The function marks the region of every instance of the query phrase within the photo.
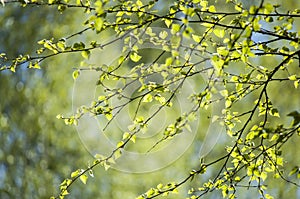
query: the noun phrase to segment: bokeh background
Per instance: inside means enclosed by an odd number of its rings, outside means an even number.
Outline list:
[[[60,183],[73,171],[79,168],[86,168],[89,162],[93,161],[91,154],[82,143],[75,128],[65,125],[63,121],[56,119],[56,115],[61,113],[65,114],[72,113],[72,96],[74,82],[72,78],[73,67],[77,67],[81,59],[80,54],[70,54],[49,59],[41,64],[42,68],[38,70],[28,70],[24,65],[13,74],[8,71],[0,72],[0,198],[6,199],[11,198],[47,198],[58,193]],[[20,54],[34,54],[38,46],[37,41],[46,38],[61,38],[81,30],[84,19],[82,11],[75,9],[68,9],[62,14],[54,7],[41,6],[37,7],[30,6],[22,7],[13,2],[0,8],[0,52],[6,52],[9,58],[16,57]],[[70,198],[109,198],[113,199],[122,198],[134,198],[151,187],[161,183],[167,183],[171,181],[178,181],[187,176],[189,171],[199,165],[199,150],[204,134],[198,134],[194,143],[184,155],[171,165],[154,172],[141,174],[124,173],[113,169],[106,171],[101,167],[94,169],[95,178],[90,178],[86,186],[79,181],[72,187]],[[291,85],[284,85],[280,87],[274,87],[272,93],[272,98],[279,99],[277,106],[287,113],[291,110],[299,107],[299,91],[295,92]],[[300,198],[300,190],[284,182],[270,180],[270,191],[277,198]],[[299,164],[297,145],[300,141],[295,139],[285,148],[292,153],[286,154],[290,167]],[[282,6],[282,11],[291,8],[300,7],[300,2],[295,0],[277,1]],[[224,152],[224,140],[220,139],[218,144],[210,154],[211,160]],[[195,179],[190,185],[196,187],[216,171],[212,170],[199,179]],[[170,195],[169,198],[185,198],[188,187],[184,186],[180,195]],[[251,192],[245,193],[239,198],[257,198]],[[207,198],[222,198],[220,193],[207,194]],[[205,120],[199,122],[203,131],[208,128]],[[260,60],[263,65],[267,64],[271,60]],[[162,2],[161,13],[167,7]],[[90,39],[85,36],[80,36],[81,40]],[[250,1],[244,1],[249,7]],[[114,51],[105,53],[113,55]],[[165,1],[166,5],[173,1]]]

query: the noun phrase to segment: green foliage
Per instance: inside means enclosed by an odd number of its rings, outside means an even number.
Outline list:
[[[97,75],[97,81],[87,89],[96,87],[100,92],[87,104],[81,104],[70,116],[58,115],[67,125],[78,125],[86,116],[99,117],[106,122],[100,129],[106,130],[117,139],[112,150],[105,154],[96,154],[94,162],[84,169],[75,169],[68,178],[61,183],[56,198],[63,198],[72,193],[74,184],[79,180],[86,186],[90,187],[89,176],[94,177],[93,170],[100,165],[106,170],[126,160],[124,151],[134,149],[149,153],[162,148],[172,141],[191,132],[199,134],[200,130],[193,126],[193,122],[200,118],[200,112],[212,108],[219,103],[223,106],[217,115],[210,116],[214,122],[224,127],[227,137],[215,157],[208,155],[204,160],[194,155],[189,159],[197,159],[198,164],[188,165],[189,174],[185,175],[182,180],[171,179],[166,183],[162,181],[156,186],[149,185],[138,198],[152,198],[174,194],[190,198],[201,198],[215,191],[223,198],[242,198],[245,191],[256,190],[257,195],[262,198],[271,198],[272,189],[279,190],[275,183],[282,181],[299,188],[299,183],[290,177],[299,177],[299,161],[289,157],[289,149],[294,141],[299,141],[300,123],[297,100],[299,96],[299,41],[299,9],[281,11],[278,4],[264,1],[248,6],[236,0],[228,0],[224,2],[200,0],[163,2],[159,1],[88,1],[59,1],[51,0],[47,2],[35,0],[24,2],[22,6],[57,6],[58,11],[64,13],[73,8],[79,9],[86,20],[81,22],[82,30],[61,38],[41,39],[38,43],[37,55],[21,55],[9,59],[5,53],[1,53],[1,71],[17,72],[22,65],[41,70],[43,62],[51,58],[56,59],[58,55],[79,54],[81,58],[72,74],[76,83],[86,70]],[[169,111],[171,120],[163,124],[156,124],[164,127],[153,137],[154,142],[143,143],[139,136],[143,134],[151,134],[151,123],[162,111]],[[132,109],[126,132],[111,126],[125,108]],[[191,105],[180,112],[177,100],[182,93],[188,93],[185,103]],[[98,39],[113,34],[114,38],[108,41]],[[194,89],[183,89],[191,81]],[[112,52],[114,61],[108,60]],[[168,154],[162,153],[160,157],[165,158]],[[153,53],[148,48],[157,49]],[[135,86],[133,93],[131,85]],[[186,191],[180,188],[186,186]],[[62,70],[57,66],[56,71]],[[66,164],[73,164],[65,160]],[[151,106],[156,108],[151,111]]]

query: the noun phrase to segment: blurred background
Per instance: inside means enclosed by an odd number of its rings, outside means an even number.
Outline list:
[[[41,64],[42,68],[38,70],[34,69],[30,70],[23,66],[13,74],[8,71],[0,72],[0,195],[0,199],[21,198],[47,198],[58,193],[60,183],[69,176],[71,172],[79,168],[86,168],[93,159],[89,152],[82,143],[75,128],[65,125],[63,121],[56,119],[56,115],[72,113],[72,95],[74,82],[72,78],[73,68],[78,66],[81,59],[81,54],[71,54],[69,55],[57,56],[53,59],[49,59]],[[0,9],[0,52],[6,52],[7,56],[11,58],[16,57],[20,54],[34,54],[38,46],[37,41],[46,38],[61,38],[81,30],[84,18],[81,10],[73,9],[68,9],[62,14],[54,7],[41,6],[37,7],[28,6],[22,7],[16,4],[8,4]],[[109,198],[113,199],[122,198],[134,198],[151,187],[161,183],[167,183],[171,181],[178,181],[187,176],[189,171],[199,165],[199,144],[205,135],[199,134],[194,141],[194,143],[183,156],[170,166],[154,172],[139,174],[126,173],[111,169],[106,171],[101,167],[97,167],[94,172],[95,178],[90,178],[86,186],[79,181],[72,187],[70,198]],[[295,108],[299,107],[299,95],[290,84],[280,87],[275,87],[271,98],[280,98],[279,107],[286,113]],[[270,181],[270,189],[275,198],[300,198],[300,190],[289,184]],[[292,140],[286,150],[292,152],[286,155],[291,167],[299,163],[299,153],[297,149],[297,140]],[[299,1],[295,0],[277,2],[283,4],[282,9],[300,7]],[[195,187],[200,185],[206,179],[216,171],[212,170],[207,174],[191,182],[190,186]],[[210,154],[212,158],[225,152],[223,144],[219,143]],[[184,186],[181,190],[180,195],[170,195],[169,198],[185,198],[188,187]],[[205,198],[221,198],[220,193],[210,193]],[[256,195],[241,194],[241,198],[256,198]],[[209,128],[204,121],[200,121],[202,130]],[[263,66],[271,60],[261,60]],[[81,40],[86,40],[88,36],[80,36]],[[162,11],[167,7],[161,6]],[[104,53],[113,54],[113,51]],[[284,97],[281,92],[287,93]],[[248,5],[250,1],[244,1]],[[166,1],[167,4],[173,1]]]

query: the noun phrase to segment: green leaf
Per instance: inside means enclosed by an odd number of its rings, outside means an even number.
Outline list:
[[[221,59],[217,56],[213,56],[212,59],[212,64],[215,68],[216,70],[220,72],[222,68],[223,67],[225,62],[223,62],[225,61]]]
[[[12,66],[8,69],[12,72],[15,73],[16,71],[16,67]]]
[[[95,19],[94,22],[94,26],[97,31],[101,31],[104,23],[102,18],[99,17]],[[99,2],[98,0],[97,2]]]
[[[62,12],[66,10],[67,6],[63,5],[58,5],[58,11]],[[38,0],[34,0],[36,1]],[[33,1],[32,0],[32,2],[33,2]]]
[[[195,14],[194,9],[194,8],[189,7],[185,7],[182,12],[186,15],[189,16],[193,16]]]
[[[255,14],[256,10],[257,12],[257,7],[254,5],[252,5],[249,10],[250,15],[251,14]]]
[[[83,184],[86,184],[88,179],[88,176],[85,174],[84,174],[79,177],[79,178]]]
[[[201,41],[201,37],[197,35],[193,34],[192,33],[192,37],[195,42],[199,43]]]
[[[155,193],[155,189],[152,188],[146,192],[147,198],[148,198],[152,197]]]
[[[41,45],[44,45],[46,41],[45,39],[41,39],[43,40],[39,40],[37,43]]]
[[[201,0],[200,2],[200,6],[203,8],[200,10],[206,10],[208,3],[208,1],[206,0]]]
[[[158,94],[156,94],[154,98],[156,99],[154,100],[157,100],[161,105],[165,105],[166,101],[165,97],[162,96]]]
[[[273,142],[271,141],[276,141],[279,137],[279,135],[278,134],[274,134],[271,138],[270,141]]]
[[[170,66],[173,62],[173,58],[172,57],[168,57],[165,62],[166,67],[167,66]]]
[[[290,171],[289,176],[290,176],[300,172],[300,168],[296,166]]]
[[[239,12],[243,11],[242,10],[242,8],[240,4],[236,4],[235,6],[235,10]]]
[[[60,41],[57,43],[57,47],[61,50],[64,51],[66,46],[65,45],[65,41]]]
[[[104,114],[107,119],[107,120],[111,120],[113,117],[112,113],[111,112],[108,112],[104,113]]]
[[[93,170],[90,169],[88,172],[91,177],[94,177]]]
[[[219,93],[224,97],[228,97],[228,93],[229,95],[228,90],[221,90]]]
[[[296,89],[300,86],[299,85],[300,80],[296,80],[298,81],[294,81],[294,86]]]
[[[130,54],[130,58],[133,62],[137,62],[143,57],[139,55],[135,52],[134,52]]]
[[[227,47],[218,47],[217,50],[218,54],[222,55],[223,56],[227,56],[229,52],[226,48]]]
[[[57,1],[55,0],[48,0],[48,3],[51,4],[55,3]]]
[[[267,177],[267,173],[265,172],[261,172],[260,177],[264,182]]]
[[[277,117],[280,117],[279,112],[276,108],[272,108],[270,111],[270,115]]]
[[[88,59],[89,59],[90,55],[90,51],[88,50],[84,50],[86,51],[82,51],[81,54],[83,58]]]
[[[273,197],[269,194],[265,194],[265,198],[268,199],[274,199],[274,197]]]
[[[155,35],[157,34],[153,33],[153,31],[151,27],[147,27],[145,33],[150,36],[153,37],[157,36]]]
[[[148,94],[143,97],[143,101],[141,102],[147,102],[145,103],[149,102],[152,102],[153,98],[151,94],[150,93]]]
[[[292,125],[295,126],[300,123],[300,114],[298,111],[294,111],[286,115],[289,116],[293,117],[294,120],[293,121]]]
[[[82,42],[77,42],[75,43],[74,43],[72,47],[74,51],[75,50],[81,50],[85,48],[85,44]]]
[[[261,24],[259,24],[259,19],[255,18],[256,19],[252,22],[253,28],[253,30],[256,31],[260,30]]]
[[[104,12],[103,9],[103,2],[101,1],[96,1],[95,4],[97,14],[100,15]]]
[[[177,34],[175,33],[179,32],[180,28],[180,25],[178,24],[172,24],[171,33],[173,34]]]
[[[136,125],[134,124],[132,124],[127,127],[129,131],[134,131],[136,129]]]
[[[216,12],[216,10],[215,6],[211,5],[210,7],[209,5],[208,11],[211,12]]]
[[[81,172],[81,170],[79,169],[71,173],[71,178],[77,177]]]
[[[136,135],[132,135],[134,136],[131,136],[130,141],[132,141],[134,144],[136,141]]]
[[[264,4],[264,6],[265,10],[264,8],[264,14],[270,14],[272,12],[274,8],[272,4],[268,3]]]
[[[114,158],[115,160],[121,157],[122,155],[122,151],[123,150],[119,149],[117,150],[116,150],[114,154]]]
[[[144,117],[142,116],[138,116],[138,118],[137,116],[134,122],[134,123],[139,124],[145,123],[144,122]]]
[[[65,196],[69,194],[68,190],[63,190],[63,192],[61,194],[62,196]],[[64,198],[65,197],[63,197],[63,198]]]
[[[130,137],[130,133],[126,132],[125,132],[122,137],[123,140],[125,140],[129,138]]]
[[[143,6],[144,4],[143,5],[142,1],[138,0],[136,2],[136,4],[139,8]]]
[[[297,76],[296,75],[292,75],[288,77],[289,80],[296,81],[297,80]]]
[[[225,102],[225,108],[229,108],[232,104],[232,101],[229,99],[228,98]]]
[[[171,28],[170,27],[173,21],[169,19],[164,19],[165,25],[166,23],[167,28]]]
[[[161,183],[157,185],[157,189],[162,189],[163,188],[163,184]]]
[[[118,141],[117,148],[121,148],[125,146],[123,145],[126,144],[122,141],[120,141],[119,143]]]
[[[163,30],[163,31],[159,33],[159,37],[162,39],[165,39],[168,35],[167,31]]]
[[[80,74],[80,70],[75,70],[72,74],[73,79],[76,80]]]

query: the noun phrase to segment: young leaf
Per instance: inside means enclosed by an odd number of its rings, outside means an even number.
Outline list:
[[[139,55],[135,52],[134,52],[130,54],[130,58],[133,62],[137,62],[143,57]]]
[[[79,177],[82,183],[85,184],[87,183],[88,176],[85,174],[84,174]]]
[[[143,97],[143,102],[152,102],[153,98],[151,94],[150,93],[146,95]]]
[[[77,176],[82,172],[78,169],[78,170],[75,171],[71,173],[71,178],[73,178]]]
[[[225,36],[225,30],[224,29],[220,29],[216,28],[213,32],[217,37],[222,38]]]
[[[79,70],[75,70],[72,74],[73,79],[76,80],[80,74],[80,71]]]
[[[81,54],[84,59],[88,59],[90,56],[90,51],[88,50],[84,50],[86,51],[82,51]]]

